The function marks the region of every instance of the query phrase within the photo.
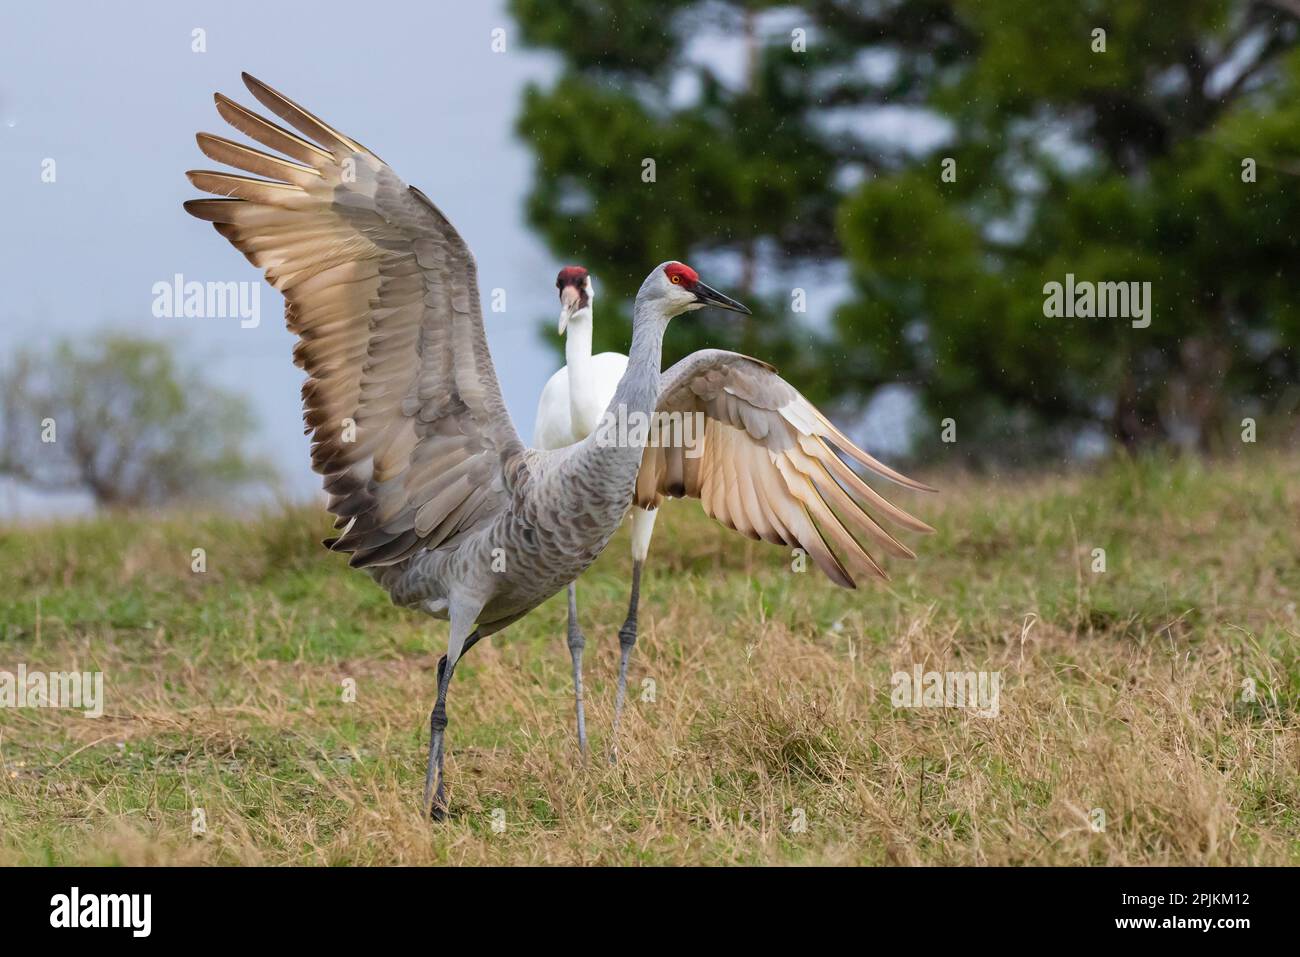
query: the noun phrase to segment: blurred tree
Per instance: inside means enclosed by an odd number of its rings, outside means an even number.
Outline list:
[[[613,4],[584,0],[511,0],[526,40],[558,51],[567,68],[554,88],[527,90],[518,128],[534,149],[538,172],[527,206],[530,220],[560,257],[591,268],[601,296],[595,347],[627,350],[629,302],[651,265],[669,258],[685,259],[754,309],[756,319],[743,323],[707,312],[676,327],[666,346],[665,363],[704,345],[726,345],[770,359],[813,398],[824,399],[826,344],[809,325],[795,321],[794,288],[802,288],[809,313],[824,312],[836,274],[822,267],[841,256],[835,214],[855,179],[903,164],[905,154],[840,121],[857,106],[919,102],[925,97],[924,75],[965,53],[968,37],[947,4],[925,1],[874,8],[852,0],[821,0],[792,11],[781,2],[634,0]],[[726,65],[691,48],[695,36],[731,36],[735,63]],[[877,75],[858,61],[872,45],[894,55],[888,76]],[[645,182],[645,160],[654,160],[654,180]]]
[[[728,270],[759,316],[745,327],[711,316],[679,326],[668,344],[676,355],[710,342],[772,359],[811,398],[861,404],[881,384],[904,381],[919,389],[932,424],[921,429],[930,448],[973,458],[1068,452],[1088,433],[1134,445],[1164,440],[1204,448],[1230,409],[1258,414],[1287,401],[1286,384],[1297,382],[1295,231],[1300,183],[1282,171],[1300,132],[1300,69],[1296,49],[1300,0],[1187,0],[1174,11],[1155,0],[806,0],[802,2],[630,0],[612,7],[589,0],[511,0],[526,39],[559,52],[566,70],[553,89],[526,91],[519,127],[538,157],[528,216],[559,256],[590,266],[607,298],[597,328],[598,348],[624,348],[628,327],[610,316],[609,293],[626,303],[649,265],[673,256]],[[1123,318],[1048,318],[1043,287],[1069,274],[1080,280],[1151,282],[1151,326],[1135,329]],[[839,260],[848,267],[850,293],[828,329],[812,327],[791,315],[791,288],[804,287],[814,314]],[[882,136],[883,107],[912,109],[901,138]],[[942,136],[921,142],[919,110],[941,120]],[[726,70],[720,37],[739,40],[740,69]],[[939,419],[957,419],[958,443],[939,443]],[[641,180],[644,158],[655,159],[655,183]],[[1244,181],[1246,158],[1258,164],[1253,181]]]
[[[935,448],[941,416],[957,419],[962,457],[1070,451],[1083,432],[1110,437],[1130,447],[1160,442],[1205,450],[1228,424],[1296,401],[1287,388],[1298,380],[1296,232],[1300,216],[1300,183],[1277,168],[1294,151],[1300,129],[1300,58],[1296,51],[1299,4],[1187,0],[1175,14],[1158,2],[1016,3],[1011,0],[962,1],[955,7],[975,39],[976,54],[954,71],[935,75],[930,99],[954,124],[954,139],[920,166],[866,182],[839,212],[857,296],[836,314],[837,337],[862,368],[901,370],[924,382]],[[1066,283],[1068,273],[1078,280],[1150,282],[1150,327],[1136,329],[1124,317],[1055,318],[1044,315],[1047,283]],[[940,175],[944,158],[955,160],[955,182]]]
[[[239,485],[270,479],[271,467],[244,451],[254,422],[244,400],[213,387],[195,370],[182,367],[165,343],[109,334],[84,344],[66,342],[45,353],[26,351],[16,354],[0,373],[0,473],[42,490],[86,490],[98,504],[113,507],[157,505],[181,499],[227,496]]]

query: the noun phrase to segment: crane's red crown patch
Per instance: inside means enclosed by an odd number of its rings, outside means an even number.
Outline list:
[[[680,262],[670,262],[663,268],[666,274],[672,282],[689,287],[698,282],[699,278],[698,273],[690,267]]]
[[[581,287],[585,282],[589,273],[584,267],[578,266],[566,266],[558,273],[556,284],[557,288],[562,288],[568,285],[576,285]]]

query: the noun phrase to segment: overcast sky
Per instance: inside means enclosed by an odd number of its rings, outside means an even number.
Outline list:
[[[523,223],[523,200],[531,176],[530,155],[512,133],[522,87],[530,79],[547,80],[557,71],[553,58],[518,46],[502,0],[424,3],[314,1],[311,5],[239,1],[216,4],[63,2],[4,5],[0,15],[0,208],[4,226],[0,262],[0,350],[81,335],[105,326],[173,339],[219,382],[248,396],[261,422],[258,444],[273,456],[293,495],[307,495],[318,486],[308,467],[299,403],[300,373],[290,360],[293,338],[284,330],[279,294],[263,285],[261,325],[242,329],[238,319],[157,319],[152,315],[153,285],[179,274],[198,281],[252,280],[258,273],[208,225],[183,213],[181,201],[197,195],[183,171],[215,165],[198,151],[193,134],[202,129],[243,140],[216,115],[211,96],[217,90],[256,107],[239,78],[246,69],[375,150],[403,176],[435,200],[462,232],[478,259],[481,290],[506,289],[507,312],[486,314],[489,338],[511,412],[526,438],[531,432],[536,399],[557,358],[537,339],[537,321],[556,312],[553,276],[559,265]],[[506,28],[507,52],[491,52],[492,29]],[[11,490],[0,496],[0,514],[23,505]],[[192,52],[194,28],[206,31],[206,53]],[[41,182],[42,162],[54,159],[55,182]]]

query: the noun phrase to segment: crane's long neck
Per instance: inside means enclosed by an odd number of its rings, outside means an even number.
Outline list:
[[[626,370],[619,383],[607,412],[617,412],[624,407],[630,415],[634,410],[648,416],[654,413],[658,399],[662,357],[662,341],[667,322],[658,312],[658,306],[651,306],[639,297],[634,307],[633,318],[633,333]]]
[[[592,356],[592,342],[593,320],[591,306],[575,314],[567,323],[565,349],[568,375],[571,423],[575,434],[579,436],[589,435],[598,423],[601,410],[597,407],[598,399]]]

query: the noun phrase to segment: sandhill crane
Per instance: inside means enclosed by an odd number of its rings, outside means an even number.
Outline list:
[[[589,272],[581,266],[567,266],[559,272],[556,282],[561,305],[558,332],[565,337],[565,365],[548,380],[540,396],[533,443],[542,449],[557,449],[583,440],[595,430],[612,399],[629,362],[627,356],[613,351],[592,355],[593,316],[595,292]],[[612,732],[616,735],[625,697],[629,656],[636,640],[641,569],[649,551],[657,510],[634,507],[630,510],[633,577],[627,617],[619,632],[621,655]],[[585,721],[582,663],[585,640],[578,621],[576,582],[569,584],[567,644],[572,658],[577,732],[580,751],[585,753],[587,744]]]
[[[766,364],[731,353],[701,350],[660,375],[663,336],[672,317],[710,305],[748,314],[747,308],[709,287],[688,266],[671,260],[650,271],[635,299],[629,362],[611,403],[626,420],[649,420],[656,410],[698,410],[707,420],[704,455],[687,458],[683,448],[644,448],[644,442],[609,441],[600,429],[581,442],[553,451],[524,448],[506,411],[485,336],[473,257],[461,237],[428,197],[406,184],[375,154],[246,73],[243,82],[260,103],[303,135],[299,136],[218,94],[217,110],[230,124],[282,157],[201,132],[198,145],[209,158],[256,175],[191,170],[193,186],[224,198],[188,201],[186,211],[213,224],[285,295],[287,327],[299,337],[294,359],[305,370],[304,417],[313,436],[312,465],[321,475],[340,534],[326,544],[372,575],[397,603],[449,621],[447,653],[440,659],[424,792],[425,812],[441,818],[447,808],[443,767],[447,692],[458,660],[473,644],[511,624],[576,579],[605,547],[633,500],[650,508],[664,495],[694,495],[714,517],[749,535],[802,548],[839,584],[853,585],[851,573],[884,574],[848,530],[872,537],[890,551],[910,554],[868,516],[864,502],[910,528],[926,528],[872,492],[832,451],[829,442],[876,471],[908,483],[854,447]]]

